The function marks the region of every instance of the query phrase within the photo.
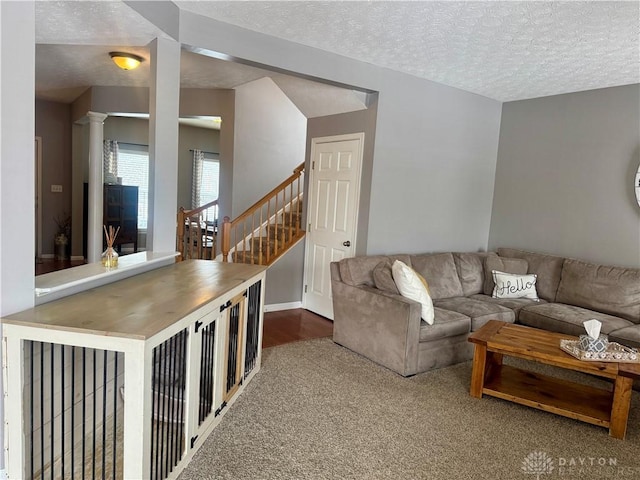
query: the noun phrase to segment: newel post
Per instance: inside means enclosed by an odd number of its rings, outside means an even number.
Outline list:
[[[181,254],[177,257],[176,261],[180,261],[184,260],[185,256],[184,236],[185,228],[185,212],[184,207],[180,207],[179,211],[177,213],[177,242],[176,249]]]
[[[231,225],[230,218],[226,215],[223,219],[222,230],[222,245],[221,249],[222,251],[223,262],[228,262],[228,257],[230,249],[230,241]]]

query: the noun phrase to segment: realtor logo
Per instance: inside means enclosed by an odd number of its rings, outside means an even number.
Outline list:
[[[554,470],[553,460],[546,452],[534,451],[527,455],[523,461],[522,470],[525,474],[536,475],[536,480],[540,480],[540,476],[550,474]]]

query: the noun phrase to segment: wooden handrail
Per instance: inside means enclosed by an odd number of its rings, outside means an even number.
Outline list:
[[[268,193],[264,195],[261,199],[256,202],[237,218],[233,220],[233,223],[237,223],[250,216],[270,199],[274,197],[276,193],[280,192],[287,186],[297,179],[301,174],[304,170],[304,163],[295,168],[292,175],[291,175]]]
[[[177,248],[181,255],[178,259],[196,258],[215,259],[218,253],[217,246],[221,247],[222,258],[225,262],[231,260],[230,253],[234,251],[232,261],[269,265],[305,234],[301,226],[302,198],[302,177],[304,173],[304,162],[294,169],[291,175],[232,221],[227,215],[220,223],[216,213],[215,221],[210,223],[205,221],[202,214],[209,208],[218,206],[217,200],[190,210],[181,207],[177,214],[177,234],[176,238]]]
[[[177,260],[180,261],[189,258],[208,258],[213,259],[217,256],[216,249],[216,244],[217,214],[212,223],[208,226],[204,221],[205,227],[203,234],[201,227],[203,223],[202,213],[212,207],[218,207],[218,199],[193,209],[187,210],[181,206],[177,214],[177,230],[176,241],[177,249],[180,254]],[[213,230],[209,233],[209,226]]]
[[[223,261],[229,261],[229,254],[232,248],[236,248],[234,261],[246,262],[267,265],[271,263],[299,239],[303,232],[300,219],[300,205],[302,194],[301,178],[304,172],[304,163],[296,167],[291,175],[232,221],[225,217],[222,226],[222,236],[221,249]],[[294,206],[298,211],[294,218],[293,210]],[[297,188],[294,193],[294,185],[297,181]]]
[[[214,206],[217,206],[219,202],[218,199],[217,199],[194,209],[186,210],[185,211],[184,207],[180,207],[180,211],[184,212],[185,216],[193,216]]]

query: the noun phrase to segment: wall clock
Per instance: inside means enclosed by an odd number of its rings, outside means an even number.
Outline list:
[[[635,176],[634,188],[637,201],[640,206],[640,165],[637,172]]]

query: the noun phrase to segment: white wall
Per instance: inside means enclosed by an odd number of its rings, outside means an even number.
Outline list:
[[[266,77],[235,88],[235,140],[233,174],[232,218],[236,217],[292,174],[295,167],[304,162],[306,139],[306,118],[270,78]]]
[[[33,2],[0,2],[0,58],[21,60],[10,64],[4,63],[0,71],[0,216],[1,220],[0,237],[0,315],[4,316],[32,307],[34,303],[34,259],[35,247],[34,208],[34,182],[35,80],[35,11]],[[4,445],[4,434],[3,395],[0,395],[0,445]],[[3,453],[0,457],[0,469],[5,469],[5,458]],[[0,345],[0,359],[2,354]]]
[[[634,178],[640,159],[640,85],[632,85],[512,102],[504,104],[489,247],[508,246],[580,258],[596,262],[640,267],[640,212],[633,189]]]
[[[149,132],[149,214],[146,245],[147,249],[156,252],[174,252],[176,248],[175,234],[177,203],[178,153],[178,122],[180,87],[180,45],[175,41],[163,38],[157,38],[150,43],[151,63],[150,75]]]
[[[0,207],[2,227],[0,231],[0,314],[5,315],[31,307],[34,303],[34,257],[35,253],[34,200],[34,181],[35,83],[34,79],[35,41],[34,5],[30,2],[0,2],[1,20],[0,38],[2,59],[21,58],[20,62],[13,62],[10,66],[5,63],[0,72],[1,99],[0,194]]]

